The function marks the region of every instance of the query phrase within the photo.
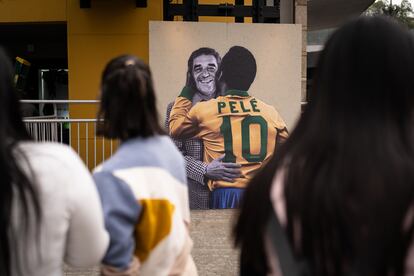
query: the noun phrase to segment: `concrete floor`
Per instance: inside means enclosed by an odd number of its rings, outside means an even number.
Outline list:
[[[230,235],[231,228],[233,224],[236,210],[205,210],[201,211],[191,211],[191,224],[190,233],[194,243],[194,247],[192,253],[195,262],[200,276],[229,276],[238,275],[238,253],[232,246],[233,242]],[[64,276],[99,276],[99,270],[97,267],[83,270],[64,267]]]

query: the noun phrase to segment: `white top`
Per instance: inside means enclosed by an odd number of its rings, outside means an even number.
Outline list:
[[[89,172],[80,159],[71,148],[56,143],[43,143],[25,142],[20,144],[19,148],[25,155],[35,176],[32,180],[38,191],[42,213],[42,220],[40,226],[40,233],[36,235],[36,228],[32,225],[29,229],[29,233],[25,233],[22,228],[21,211],[17,201],[14,202],[13,209],[14,233],[18,233],[17,247],[12,245],[12,275],[19,275],[19,267],[21,275],[42,276],[63,275],[63,262],[76,267],[87,267],[99,264],[106,251],[109,241],[109,237],[104,227],[103,215],[100,200],[94,183]],[[30,175],[29,169],[24,165],[28,175]],[[25,161],[20,164],[27,164]]]

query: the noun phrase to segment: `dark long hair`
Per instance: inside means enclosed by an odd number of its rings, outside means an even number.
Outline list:
[[[12,81],[12,65],[2,49],[0,47],[0,149],[0,173],[1,181],[0,204],[0,275],[11,275],[11,249],[18,237],[12,232],[12,203],[17,200],[24,216],[19,218],[21,224],[27,231],[28,222],[31,221],[38,225],[40,217],[40,207],[37,192],[32,182],[23,170],[21,162],[25,162],[24,154],[16,147],[17,143],[26,140],[30,139],[21,118],[19,105]],[[29,210],[33,210],[34,217],[29,217]]]
[[[414,41],[409,31],[388,19],[362,17],[347,24],[334,33],[327,43],[318,64],[314,86],[306,108],[290,137],[266,167],[256,176],[247,189],[240,216],[235,228],[236,242],[242,249],[242,267],[252,275],[266,274],[267,266],[263,237],[272,207],[269,196],[272,183],[277,172],[286,171],[284,182],[287,216],[287,234],[297,257],[307,260],[313,275],[402,275],[408,248],[412,241],[413,224],[414,174],[413,112],[414,106]],[[293,240],[293,232],[300,233],[300,239]]]
[[[100,109],[98,113],[98,118],[105,120],[98,125],[98,134],[111,139],[119,139],[123,141],[135,137],[147,137],[164,133],[159,123],[156,105],[156,98],[150,68],[141,60],[134,56],[128,55],[124,55],[112,59],[106,66],[102,75],[101,86],[101,100]]]

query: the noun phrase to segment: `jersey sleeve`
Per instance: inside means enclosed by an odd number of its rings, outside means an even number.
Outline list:
[[[194,112],[189,112],[192,108],[192,96],[189,88],[185,87],[179,96],[175,101],[171,111],[169,122],[169,133],[172,138],[181,139],[190,138],[195,136],[198,132],[198,121],[196,117]]]
[[[107,172],[98,172],[93,175],[101,198],[105,221],[105,226],[110,236],[110,242],[109,247],[103,260],[104,264],[123,270],[128,268],[133,258],[133,252],[135,247],[134,230],[142,209],[138,202],[135,198],[130,188],[120,179]]]
[[[274,117],[274,121],[275,127],[277,131],[276,144],[278,144],[282,143],[287,139],[289,135],[286,124],[283,119],[281,115],[275,110],[274,109],[275,114]]]

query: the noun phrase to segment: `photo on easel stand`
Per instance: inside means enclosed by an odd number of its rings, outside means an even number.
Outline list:
[[[301,26],[292,24],[254,24],[171,22],[150,22],[150,65],[152,69],[159,101],[158,106],[159,113],[164,114],[166,129],[186,159],[190,202],[190,209],[220,209],[239,208],[245,188],[253,177],[272,157],[276,149],[287,137],[300,113],[301,91]]]

